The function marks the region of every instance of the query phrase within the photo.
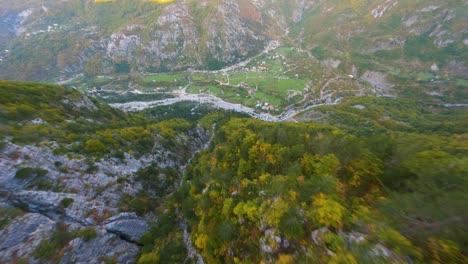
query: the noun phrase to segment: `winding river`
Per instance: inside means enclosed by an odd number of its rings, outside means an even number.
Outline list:
[[[193,94],[181,93],[178,97],[155,101],[143,102],[132,102],[117,104],[111,104],[112,107],[127,111],[140,111],[149,108],[174,104],[176,103],[185,101],[203,103],[209,104],[221,109],[225,109],[247,114],[258,119],[270,122],[279,122],[284,121],[296,115],[297,113],[308,110],[312,108],[327,105],[333,105],[339,103],[342,98],[337,99],[331,103],[316,104],[301,108],[296,109],[288,108],[281,114],[277,116],[266,113],[261,113],[251,108],[238,104],[227,102],[215,96],[206,94]]]

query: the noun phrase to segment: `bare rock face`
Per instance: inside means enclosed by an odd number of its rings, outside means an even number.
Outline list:
[[[328,67],[334,68],[338,68],[340,66],[341,62],[342,61],[335,59],[337,60],[333,59],[326,59],[328,60],[324,60],[323,63],[325,65]]]
[[[375,52],[381,50],[387,50],[398,49],[404,47],[405,43],[406,43],[406,39],[401,37],[394,37],[390,38],[377,41],[374,43],[374,47],[369,50],[370,53]]]
[[[106,56],[113,61],[125,60],[136,66],[135,70],[144,71],[149,69],[170,70],[178,70],[192,68],[218,68],[223,65],[235,63],[251,54],[259,52],[267,44],[267,39],[262,32],[247,23],[248,19],[244,18],[237,1],[221,1],[213,7],[209,7],[211,12],[201,11],[199,6],[192,6],[186,2],[180,2],[163,6],[160,15],[151,25],[137,24],[127,26],[114,33],[108,38],[101,38],[102,45],[106,46]],[[148,38],[141,38],[141,31],[148,32]],[[197,16],[197,12],[206,12],[206,17]]]
[[[104,226],[107,231],[124,237],[127,240],[132,241],[137,243],[145,232],[149,229],[149,224],[133,213],[123,213],[109,219],[105,221]]]
[[[133,263],[140,250],[139,246],[133,244],[121,239],[116,235],[103,232],[97,238],[87,242],[81,238],[77,238],[69,242],[68,246],[71,248],[61,257],[60,263],[98,263],[106,259],[110,260],[111,259],[117,261],[117,263]]]
[[[30,255],[43,239],[47,238],[55,227],[55,221],[52,220],[40,214],[34,213],[29,213],[16,219],[4,229],[0,231],[0,262],[6,263],[16,256],[20,257]]]
[[[455,76],[463,78],[466,78],[468,75],[468,66],[466,66],[463,62],[459,61],[450,61],[447,67],[449,72]]]
[[[138,216],[132,212],[122,212],[119,206],[122,195],[135,195],[142,187],[135,177],[135,172],[154,163],[160,168],[182,166],[192,154],[204,147],[211,138],[206,130],[199,127],[186,135],[177,137],[175,141],[182,146],[183,150],[167,150],[160,146],[155,146],[152,153],[148,153],[137,159],[128,153],[124,153],[124,160],[108,157],[93,162],[94,170],[87,171],[89,159],[75,155],[55,155],[52,150],[59,145],[53,142],[39,146],[32,145],[20,146],[7,141],[0,154],[0,207],[19,207],[27,213],[10,220],[0,229],[0,263],[10,263],[17,257],[25,258],[34,263],[38,261],[33,255],[42,242],[46,243],[51,236],[60,227],[74,237],[65,245],[60,245],[63,254],[60,263],[99,263],[107,259],[121,263],[133,263],[141,248],[140,239],[144,233],[148,231],[155,215]],[[79,107],[92,108],[94,103],[86,101],[67,102],[72,105],[79,104]],[[94,230],[95,235],[86,239],[78,234],[82,231]],[[29,175],[20,177],[18,172],[23,169],[29,169]]]
[[[384,96],[390,96],[391,94],[392,89],[394,85],[387,80],[387,75],[383,73],[379,72],[370,71],[366,71],[361,78],[371,84],[374,88],[377,93]]]

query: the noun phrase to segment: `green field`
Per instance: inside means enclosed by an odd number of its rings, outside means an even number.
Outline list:
[[[321,86],[325,85],[327,81],[340,74],[338,70],[325,70],[318,62],[313,60],[307,52],[288,46],[283,46],[257,57],[245,66],[226,72],[190,72],[164,73],[147,75],[125,74],[113,76],[102,76],[87,80],[82,79],[76,80],[73,84],[78,90],[86,90],[95,87],[99,87],[106,91],[117,91],[121,92],[137,90],[147,93],[172,93],[186,87],[186,92],[194,94],[210,94],[228,102],[242,104],[259,110],[280,113],[289,105],[302,101],[306,97],[305,93],[313,97],[317,96]],[[347,96],[351,93],[340,91],[357,89],[355,83],[349,82],[328,85],[326,92],[336,93],[335,98],[340,95]],[[433,77],[431,73],[418,72],[412,74],[414,79],[418,78],[425,81]],[[395,67],[394,72],[399,71]]]
[[[157,75],[144,76],[142,80],[144,81],[142,82],[153,82],[160,83],[177,82],[184,77],[182,75],[176,74],[159,74]]]

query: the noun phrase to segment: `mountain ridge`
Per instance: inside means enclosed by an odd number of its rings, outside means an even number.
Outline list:
[[[17,12],[26,10],[30,14],[19,21],[18,27],[23,27],[15,43],[28,51],[30,42],[23,37],[25,33],[41,27],[45,30],[43,41],[53,52],[45,57],[47,66],[56,71],[86,72],[90,74],[113,72],[115,64],[126,62],[131,71],[178,71],[190,68],[218,69],[222,66],[231,64],[259,52],[269,40],[276,39],[291,44],[298,44],[321,59],[339,59],[344,71],[351,73],[353,64],[366,59],[365,55],[378,53],[377,60],[386,59],[386,51],[397,51],[409,45],[415,36],[427,36],[427,41],[433,41],[435,47],[427,46],[427,52],[436,51],[442,54],[451,54],[443,48],[448,46],[456,63],[450,67],[458,69],[462,76],[466,76],[466,53],[467,32],[463,30],[466,19],[462,16],[468,11],[454,8],[467,3],[460,0],[452,0],[444,3],[380,1],[371,4],[367,1],[334,2],[318,1],[301,1],[270,3],[263,1],[179,1],[163,5],[139,3],[127,0],[114,3],[93,4],[86,1],[74,0],[55,5],[46,1],[41,8],[37,3],[30,10],[23,6]],[[442,67],[450,61],[441,61],[441,57],[434,56],[433,61],[420,57],[416,51],[412,58]],[[54,47],[50,41],[69,37],[74,43]],[[78,26],[70,26],[64,19],[69,12],[73,20]],[[411,62],[403,62],[405,66],[415,67]],[[15,54],[21,50],[11,49]],[[3,62],[4,71],[9,71]],[[47,26],[53,26],[48,33]],[[44,14],[44,18],[36,19]],[[50,3],[50,8],[44,7]],[[397,36],[391,35],[398,32]]]

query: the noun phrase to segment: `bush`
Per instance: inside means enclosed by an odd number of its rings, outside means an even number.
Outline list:
[[[29,189],[36,188],[37,190],[41,190],[46,191],[51,189],[55,185],[51,181],[45,178],[39,177],[41,178],[38,178],[34,179],[28,187]]]
[[[31,177],[42,177],[46,175],[47,175],[48,171],[40,168],[36,168],[27,167],[20,169],[16,172],[15,177],[15,178],[20,179],[27,179]]]
[[[53,154],[58,156],[59,155],[63,155],[67,153],[68,152],[68,148],[61,146],[63,147],[59,147],[53,150]]]
[[[85,142],[84,147],[85,152],[93,154],[102,154],[105,150],[105,145],[98,140],[96,139],[90,139]]]
[[[60,207],[63,208],[68,208],[74,201],[74,199],[70,198],[67,197],[67,198],[62,199],[60,203]]]
[[[92,227],[87,227],[89,228],[82,229],[75,232],[76,237],[80,237],[81,238],[85,241],[87,242],[97,237],[97,234],[94,228]]]
[[[52,234],[48,240],[43,240],[36,249],[33,254],[33,256],[38,258],[44,261],[53,262],[58,262],[60,255],[58,251],[68,244],[68,242],[75,238],[74,234],[66,230],[66,226],[63,224],[57,224],[57,229]]]
[[[4,149],[6,147],[7,143],[5,141],[1,141],[0,144],[0,151]]]

